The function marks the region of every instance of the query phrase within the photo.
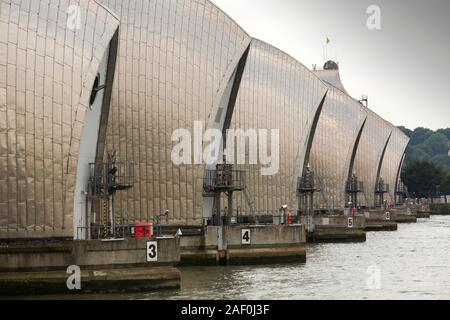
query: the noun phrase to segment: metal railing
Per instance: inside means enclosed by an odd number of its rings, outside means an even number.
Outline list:
[[[93,224],[88,227],[77,227],[77,239],[112,239],[131,238],[135,237],[136,232],[136,228],[142,228],[142,233],[147,234],[150,230],[151,236],[158,236],[162,235],[162,228],[167,227],[169,224],[162,224],[160,220],[155,217],[152,224],[146,225],[140,225],[136,223],[131,223],[115,224],[114,226],[110,224],[105,225],[97,224]],[[146,220],[141,222],[147,222]]]
[[[131,162],[117,162],[113,163],[89,163],[89,173],[90,175],[88,183],[88,197],[98,197],[104,196],[113,191],[129,189],[133,186],[134,180],[134,164]]]
[[[105,226],[101,225],[92,225],[89,227],[77,227],[77,239],[110,239],[115,238],[113,239],[129,238],[134,237],[134,232],[135,224],[124,224],[122,225],[115,225],[114,227],[110,225]]]
[[[362,192],[364,189],[364,185],[363,181],[347,181],[346,185],[346,189],[348,193],[355,192]]]
[[[295,223],[298,221],[298,217],[302,214],[300,212],[291,210],[284,212],[281,210],[267,210],[259,211],[256,213],[245,211],[241,211],[234,209],[231,218],[231,224],[260,224],[267,225],[288,223],[288,216],[290,215],[291,223]],[[221,210],[221,217],[225,225],[226,222],[228,210]]]
[[[389,184],[377,184],[376,188],[376,192],[379,193],[386,193],[390,191],[390,188]]]
[[[236,191],[241,191],[245,189],[246,185],[246,176],[245,171],[241,170],[205,170],[203,181],[203,188],[205,192],[218,192],[231,190]]]

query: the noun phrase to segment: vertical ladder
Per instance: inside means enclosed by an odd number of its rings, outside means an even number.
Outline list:
[[[315,177],[317,180],[319,185],[318,188],[323,199],[326,207],[326,209],[331,216],[333,212],[332,213],[331,207],[325,194],[321,179],[320,178],[318,175],[315,175]]]
[[[260,223],[259,222],[254,205],[254,202],[249,192],[247,186],[243,191],[246,202],[249,208],[251,213],[254,217],[256,224]]]

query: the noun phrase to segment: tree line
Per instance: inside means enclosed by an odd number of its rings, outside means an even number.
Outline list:
[[[450,195],[450,128],[444,129],[440,129],[435,131],[421,127],[411,130],[404,127],[398,127],[411,139],[406,151],[405,161],[402,173],[402,179],[407,186],[411,195],[419,198],[424,197],[444,195]]]

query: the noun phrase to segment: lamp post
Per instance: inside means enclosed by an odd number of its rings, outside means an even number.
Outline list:
[[[281,206],[281,208],[280,208],[283,213],[283,224],[286,224],[286,213],[288,206],[287,204],[283,204],[285,205]]]

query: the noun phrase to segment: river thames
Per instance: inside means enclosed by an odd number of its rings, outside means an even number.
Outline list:
[[[258,266],[194,267],[180,268],[182,277],[181,289],[149,293],[93,295],[42,296],[38,298],[81,299],[450,299],[450,216],[432,216],[431,219],[418,219],[418,223],[406,224],[399,224],[397,232],[367,232],[367,241],[362,243],[322,244],[311,244],[307,246],[307,263],[301,264]]]

